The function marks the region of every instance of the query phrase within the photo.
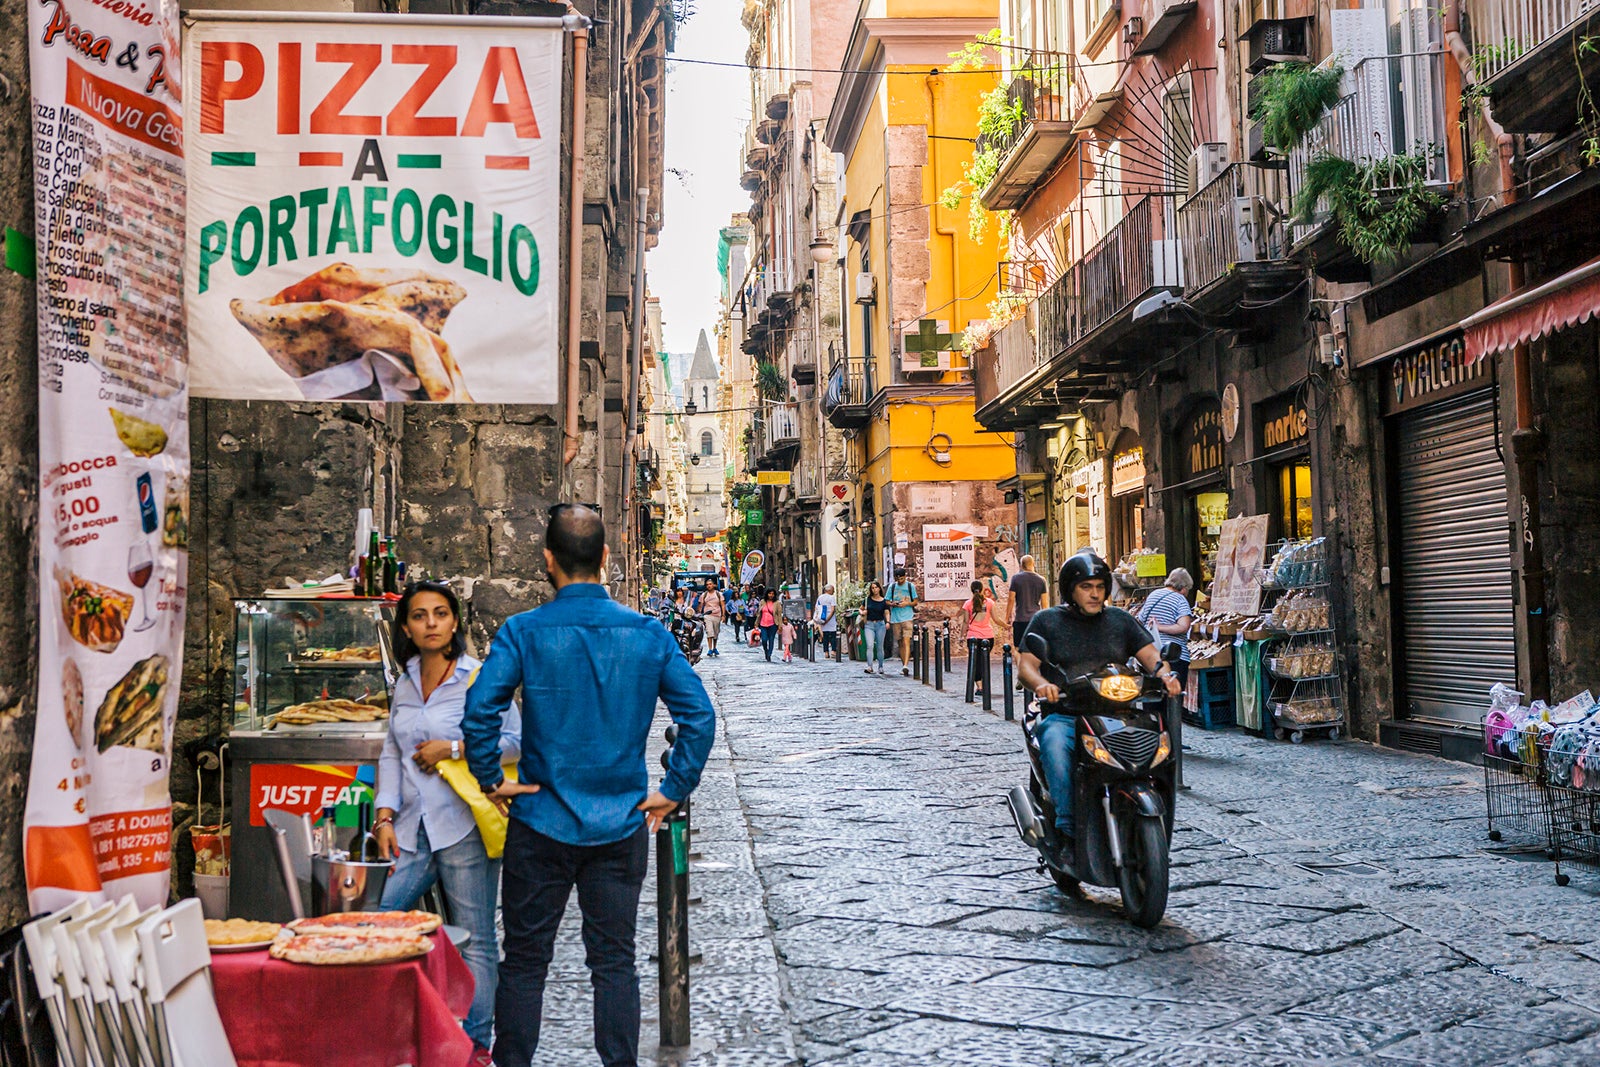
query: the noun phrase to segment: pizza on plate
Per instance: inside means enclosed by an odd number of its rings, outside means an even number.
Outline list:
[[[287,925],[294,934],[322,934],[419,935],[431,933],[439,928],[443,921],[438,915],[430,912],[414,911],[359,911],[336,913],[296,920]]]
[[[363,933],[332,933],[328,934],[299,934],[280,938],[268,949],[271,957],[292,962],[316,965],[342,965],[386,962],[422,956],[433,949],[433,942],[425,936],[406,933],[387,934],[380,936]]]
[[[281,929],[280,924],[235,918],[224,920],[208,919],[204,920],[208,945],[222,947],[247,944],[260,944],[274,939]]]

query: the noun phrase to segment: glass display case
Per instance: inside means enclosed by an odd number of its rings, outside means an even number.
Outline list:
[[[382,601],[361,599],[258,599],[235,599],[235,643],[233,732],[270,732],[276,734],[381,734],[386,730],[389,698],[396,673],[390,643],[392,606]]]

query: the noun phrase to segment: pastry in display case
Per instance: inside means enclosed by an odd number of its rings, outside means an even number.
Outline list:
[[[361,599],[252,599],[235,601],[236,635],[233,731],[308,734],[383,733],[387,727],[390,694],[396,674],[389,642],[392,606],[386,602]]]

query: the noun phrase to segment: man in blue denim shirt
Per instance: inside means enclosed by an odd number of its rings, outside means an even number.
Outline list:
[[[646,871],[649,833],[689,795],[698,782],[713,739],[715,720],[708,694],[668,630],[657,621],[613,602],[601,580],[609,560],[600,516],[586,506],[558,505],[551,510],[543,555],[556,596],[553,602],[505,621],[469,695],[462,725],[469,765],[488,797],[511,815],[503,863],[504,959],[500,966],[493,1061],[499,1067],[528,1067],[538,1046],[544,986],[557,932],[571,891],[576,885],[595,997],[595,1046],[605,1067],[637,1065],[641,1000],[634,956],[638,902]],[[680,729],[665,777],[658,790],[651,791],[645,748],[659,697]],[[522,689],[522,750],[516,783],[504,780],[498,757],[503,713],[517,689]]]

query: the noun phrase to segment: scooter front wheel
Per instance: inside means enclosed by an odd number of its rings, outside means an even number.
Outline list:
[[[1133,924],[1145,928],[1152,928],[1159,924],[1164,914],[1169,890],[1168,845],[1162,819],[1136,816],[1125,823],[1122,867],[1119,872],[1119,885],[1125,910]]]

